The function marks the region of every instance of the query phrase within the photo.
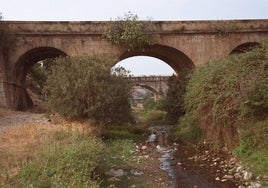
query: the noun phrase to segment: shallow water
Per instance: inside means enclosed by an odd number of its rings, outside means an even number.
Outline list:
[[[160,168],[165,171],[166,171],[170,178],[171,183],[173,188],[218,188],[216,187],[222,188],[226,188],[237,187],[230,183],[226,184],[214,180],[212,175],[210,173],[203,170],[196,164],[194,162],[190,162],[186,160],[189,155],[195,151],[190,151],[182,145],[168,143],[167,137],[168,133],[172,127],[170,126],[155,126],[150,128],[152,134],[148,138],[147,142],[153,142],[157,145],[156,150],[160,153],[161,157],[159,157],[160,164]]]

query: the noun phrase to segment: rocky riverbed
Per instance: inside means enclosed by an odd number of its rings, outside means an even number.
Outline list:
[[[267,181],[267,177],[259,176],[255,176],[251,171],[229,152],[223,150],[211,151],[211,144],[205,141],[196,146],[191,146],[182,142],[174,142],[168,145],[167,138],[167,134],[171,127],[168,126],[156,126],[149,129],[152,133],[147,141],[146,145],[142,146],[141,149],[153,147],[157,150],[160,156],[159,159],[161,163],[160,168],[168,173],[171,183],[171,187],[181,187],[179,188],[193,187],[216,188],[214,187],[225,188],[230,188],[234,187],[243,188],[261,188],[261,181]]]

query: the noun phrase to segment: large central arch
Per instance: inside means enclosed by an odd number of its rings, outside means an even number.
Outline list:
[[[180,75],[180,72],[186,69],[192,69],[195,67],[194,64],[190,58],[184,53],[174,48],[167,46],[156,44],[152,45],[149,45],[140,50],[130,51],[126,51],[120,55],[119,59],[120,61],[127,58],[137,56],[149,56],[157,58],[163,61],[168,64],[171,68],[173,68],[177,75]]]
[[[39,61],[51,58],[56,58],[60,56],[64,56],[68,55],[64,52],[56,48],[52,47],[37,47],[39,48],[34,48],[26,52],[19,58],[14,67],[12,71],[11,83],[12,97],[10,102],[12,106],[13,109],[18,110],[25,110],[30,108],[34,105],[26,90],[26,83],[25,85],[26,76],[32,66]]]

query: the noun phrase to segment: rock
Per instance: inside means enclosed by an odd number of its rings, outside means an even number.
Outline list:
[[[230,180],[234,178],[234,176],[230,175],[225,175],[221,178],[223,179]]]
[[[243,176],[243,180],[248,181],[250,181],[251,180],[253,176],[252,172],[245,171]]]
[[[243,168],[242,166],[238,166],[236,169],[236,172],[240,172],[244,169]]]
[[[111,176],[115,178],[120,177],[124,175],[124,173],[123,169],[120,169],[116,170],[112,168],[113,169],[111,169],[107,172],[104,174]]]
[[[262,187],[261,184],[260,184],[256,182],[251,182],[248,186],[247,188],[261,188]]]
[[[251,182],[249,186],[247,187],[250,188],[261,188],[261,184],[256,182]]]
[[[148,139],[147,142],[155,142],[156,140],[156,134],[151,134]]]
[[[237,180],[241,179],[242,178],[241,174],[237,172],[237,173],[234,174],[234,178]]]
[[[112,184],[107,187],[109,188],[115,188],[117,187],[113,184]]]
[[[136,169],[132,169],[131,171],[130,169],[130,174],[136,176],[140,176],[144,174],[143,172]]]
[[[220,181],[220,178],[218,177],[215,178],[216,181]]]
[[[147,148],[146,144],[145,146],[144,144],[141,148],[142,150],[146,150]]]
[[[177,163],[178,166],[182,166],[182,163],[180,162]]]

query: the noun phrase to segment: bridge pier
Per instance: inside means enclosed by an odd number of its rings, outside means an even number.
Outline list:
[[[5,76],[4,72],[4,68],[3,51],[1,47],[0,50],[1,48],[0,59],[0,107],[7,107],[6,98],[5,92],[4,81],[4,76]]]
[[[6,97],[4,91],[3,75],[3,73],[0,73],[0,107],[7,107],[6,102]]]

